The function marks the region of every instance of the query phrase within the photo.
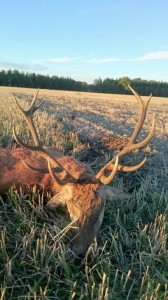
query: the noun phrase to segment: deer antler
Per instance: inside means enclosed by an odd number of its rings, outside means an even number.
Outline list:
[[[70,177],[72,181],[76,181],[76,178],[69,173],[69,171],[62,167],[62,165],[54,158],[48,153],[46,149],[41,146],[40,143],[38,135],[33,121],[33,116],[34,112],[45,102],[41,102],[39,105],[35,106],[35,104],[38,94],[39,90],[38,89],[32,101],[28,110],[26,111],[22,109],[22,108],[15,97],[15,102],[21,112],[27,123],[29,129],[30,129],[33,139],[35,146],[29,145],[23,142],[17,135],[14,126],[13,129],[13,133],[14,137],[18,144],[19,144],[23,147],[36,152],[48,161],[49,159],[54,168],[56,168],[58,174],[59,172],[60,179],[55,173],[55,181],[56,179],[58,185],[67,183],[67,176],[69,176]],[[27,167],[31,168],[32,167],[28,165],[24,162],[25,163]]]
[[[38,136],[33,120],[33,115],[36,110],[45,102],[43,101],[37,106],[35,106],[35,103],[39,92],[39,88],[33,98],[28,110],[27,111],[23,110],[23,109],[18,102],[18,101],[15,97],[14,100],[20,111],[25,119],[30,130],[33,138],[34,143],[37,147],[40,144]]]
[[[153,121],[152,126],[150,132],[146,138],[140,142],[139,143],[135,143],[139,133],[143,125],[145,119],[148,106],[152,96],[152,93],[147,100],[142,100],[142,99],[136,91],[130,86],[129,87],[130,89],[140,104],[141,111],[140,114],[139,119],[131,137],[130,137],[129,141],[126,145],[117,155],[118,159],[119,158],[137,149],[139,149],[145,146],[150,141],[153,136],[155,132],[155,120],[153,117]],[[96,178],[100,180],[105,185],[110,183],[114,177],[114,173],[115,165],[114,163],[116,159],[116,157],[115,157],[109,162],[97,173]],[[135,166],[129,166],[131,167],[126,166],[118,165],[116,172],[117,172],[117,170],[128,172],[130,172],[134,171],[138,169],[146,162],[146,157],[141,163]],[[106,171],[110,171],[111,169],[111,173],[107,176],[105,174]]]

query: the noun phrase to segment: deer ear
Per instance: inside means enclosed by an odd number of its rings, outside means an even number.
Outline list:
[[[101,198],[108,201],[121,201],[130,199],[133,196],[120,190],[116,188],[109,186],[105,185],[101,185],[99,189],[100,195]]]

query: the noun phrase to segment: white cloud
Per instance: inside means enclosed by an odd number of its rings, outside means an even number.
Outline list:
[[[154,52],[148,53],[137,59],[138,60],[148,61],[153,60],[157,60],[168,59],[168,51],[161,51],[157,52]]]
[[[168,51],[159,51],[155,52],[150,52],[145,54],[140,57],[135,58],[135,57],[130,58],[112,57],[104,57],[100,58],[96,57],[91,58],[83,57],[69,57],[71,56],[56,57],[43,59],[35,60],[25,63],[19,62],[13,62],[6,60],[0,59],[0,69],[17,69],[21,71],[40,72],[51,72],[51,68],[52,68],[54,64],[59,64],[61,69],[63,68],[63,65],[69,64],[75,62],[79,64],[80,66],[80,63],[87,64],[104,64],[122,62],[123,64],[127,62],[134,63],[138,62],[139,61],[143,62],[147,61],[168,60]]]
[[[113,62],[117,62],[121,61],[121,59],[113,57],[109,58],[94,58],[86,60],[85,61],[85,62],[90,63],[106,63]]]
[[[122,61],[121,59],[115,57],[107,58],[91,58],[91,59],[75,57],[71,57],[65,56],[67,57],[61,57],[51,58],[39,60],[34,60],[34,63],[47,64],[53,63],[57,64],[66,63],[74,62],[83,63],[106,63]]]
[[[44,62],[49,63],[61,63],[72,62],[77,60],[77,58],[68,57],[64,57],[60,58],[62,57],[59,57],[55,58],[45,59]]]
[[[121,62],[128,62],[145,61],[163,60],[164,60],[168,59],[168,51],[160,51],[156,52],[153,52],[147,53],[142,56],[138,58],[132,58],[134,57],[126,58],[115,57],[103,58],[99,58],[85,59],[84,62],[89,63],[104,63]]]

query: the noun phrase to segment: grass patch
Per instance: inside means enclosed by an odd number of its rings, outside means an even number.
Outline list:
[[[168,277],[168,253],[167,248],[168,244],[167,237],[168,230],[167,215],[168,208],[166,191],[159,194],[156,184],[154,185],[153,180],[148,180],[148,185],[142,187],[130,201],[124,205],[120,203],[108,203],[105,212],[104,222],[99,237],[90,248],[84,260],[80,261],[74,256],[71,250],[68,236],[60,237],[59,233],[62,229],[60,220],[63,215],[58,215],[56,219],[48,217],[42,206],[37,204],[32,210],[32,200],[13,191],[9,193],[5,200],[1,199],[0,220],[0,232],[1,236],[0,251],[0,265],[1,299],[167,299],[168,295],[167,287]],[[150,193],[155,189],[154,198]],[[37,199],[42,202],[38,195]]]

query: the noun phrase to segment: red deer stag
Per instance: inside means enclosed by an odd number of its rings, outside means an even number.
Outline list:
[[[119,163],[119,159],[125,155],[135,150],[146,146],[153,136],[155,129],[155,123],[154,118],[150,133],[144,140],[136,143],[135,142],[144,122],[148,105],[151,98],[151,95],[148,100],[142,100],[140,96],[129,86],[139,103],[141,108],[139,119],[135,127],[134,131],[127,144],[124,148],[95,175],[91,169],[71,156],[64,156],[56,147],[41,147],[33,119],[33,113],[42,105],[35,106],[35,102],[38,94],[38,90],[28,110],[24,111],[16,99],[14,99],[19,109],[23,115],[31,132],[35,146],[28,145],[21,141],[14,129],[14,137],[21,147],[14,149],[0,149],[0,194],[6,191],[12,186],[20,187],[33,185],[42,186],[44,190],[50,190],[53,196],[46,206],[52,209],[59,206],[65,206],[69,213],[71,221],[75,223],[77,229],[77,233],[74,240],[73,249],[77,255],[84,255],[98,233],[103,220],[105,203],[108,199],[112,200],[125,199],[128,195],[108,185],[113,179],[118,170],[128,172],[134,171],[140,168],[145,163],[146,158],[139,164],[135,166],[124,166]]]

